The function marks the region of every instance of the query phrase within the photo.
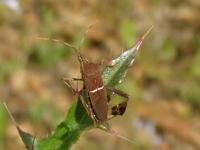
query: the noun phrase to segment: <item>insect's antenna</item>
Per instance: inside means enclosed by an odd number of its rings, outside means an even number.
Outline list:
[[[82,36],[82,37],[79,44],[79,49],[81,49],[81,47],[85,40],[88,33],[93,27],[95,25],[100,21],[96,20],[95,22],[89,25],[86,29],[86,30]]]
[[[51,41],[56,43],[60,43],[63,44],[68,47],[73,49],[77,55],[79,62],[87,61],[87,59],[82,56],[80,52],[79,53],[80,48],[78,49],[74,46],[62,40],[56,39],[52,38],[54,39],[43,37],[38,37],[36,38],[40,40]]]
[[[83,61],[87,61],[86,58],[84,58],[76,47],[62,40],[56,39],[52,38],[54,39],[43,37],[37,37],[37,39],[47,41],[51,41],[56,43],[60,43],[68,47],[73,49],[77,55],[78,57],[78,59],[81,63]]]
[[[73,49],[74,50],[76,51],[74,52],[78,52],[78,49],[74,46],[62,40],[53,38],[53,39],[45,37],[37,37],[37,39],[47,41],[51,41],[56,43],[60,43],[67,46],[68,47]]]

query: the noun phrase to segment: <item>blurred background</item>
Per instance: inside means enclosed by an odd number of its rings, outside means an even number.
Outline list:
[[[116,118],[110,121],[111,126],[123,135],[134,141],[134,145],[97,129],[86,131],[72,148],[74,150],[152,150],[193,150],[200,149],[200,26],[200,0],[142,0],[138,1],[128,0],[64,0],[57,1],[49,0],[0,0],[0,102],[5,101],[16,120],[24,130],[38,137],[46,137],[65,116],[70,106],[76,99],[62,81],[62,77],[80,77],[79,63],[74,52],[63,44],[42,40],[38,37],[43,37],[61,39],[78,47],[83,36],[89,25],[94,24],[87,34],[85,42],[81,46],[81,52],[94,62],[106,61],[116,57],[124,50],[132,46],[138,37],[142,35],[150,26],[154,24],[154,28],[146,40],[138,53],[134,64],[130,69],[124,81],[117,87],[130,95],[130,99],[127,110],[124,116]],[[26,149],[23,144],[15,128],[2,105],[0,104],[0,150]]]

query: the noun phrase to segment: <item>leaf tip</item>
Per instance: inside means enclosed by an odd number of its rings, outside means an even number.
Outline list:
[[[152,30],[154,26],[152,25],[145,33],[141,38],[143,41],[148,34],[149,36],[149,34]]]
[[[135,47],[136,51],[137,49],[138,51],[141,46],[145,38],[152,30],[154,26],[152,25],[144,34],[136,43],[134,47]]]
[[[3,104],[5,108],[8,113],[8,114],[16,128],[23,142],[27,148],[28,149],[32,150],[33,144],[34,146],[34,139],[35,139],[32,135],[28,133],[23,131],[17,124],[14,118],[7,105],[6,102],[3,102]]]

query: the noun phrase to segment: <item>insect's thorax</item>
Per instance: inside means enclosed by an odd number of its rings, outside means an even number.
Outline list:
[[[90,77],[97,76],[95,75],[101,74],[101,69],[100,65],[93,63],[83,63],[82,68],[83,66],[83,71],[85,72],[83,72],[86,76]]]

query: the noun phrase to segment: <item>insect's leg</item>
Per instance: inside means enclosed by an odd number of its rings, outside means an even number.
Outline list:
[[[127,101],[123,102],[112,107],[112,115],[116,116],[117,115],[123,115],[126,109],[127,105]]]
[[[113,93],[114,94],[116,94],[124,98],[122,102],[112,107],[112,112],[110,113],[114,116],[119,115],[123,115],[126,109],[127,105],[128,98],[128,94],[127,94],[124,92],[120,90],[113,88],[108,88],[107,86],[107,90]]]
[[[126,109],[127,105],[127,101],[120,103],[116,105],[111,108],[111,116],[108,117],[107,121],[112,119],[118,115],[123,115]]]
[[[86,111],[87,111],[87,112],[89,116],[89,107],[87,103],[85,101],[81,95],[77,98],[81,101],[81,102]]]
[[[65,80],[78,81],[82,81],[82,78],[70,78],[72,79],[68,78],[63,78],[64,82]]]
[[[71,84],[72,81],[82,81],[82,79],[80,78],[69,78],[71,79],[67,78],[64,78],[63,80],[66,85],[71,89],[74,95],[79,95],[79,91],[80,92],[78,89],[74,89],[72,85]]]
[[[83,106],[90,117],[92,119],[94,127],[97,127],[97,121],[94,113],[93,112],[91,105],[88,103],[86,103],[83,97],[83,96],[80,95],[79,98],[80,99]]]
[[[89,115],[91,118],[93,122],[94,127],[97,127],[97,122],[98,122],[94,113],[91,107],[89,107]]]
[[[113,93],[114,94],[116,94],[126,99],[127,101],[128,99],[128,94],[127,94],[124,92],[120,90],[114,88],[106,87],[107,91],[109,91]]]

